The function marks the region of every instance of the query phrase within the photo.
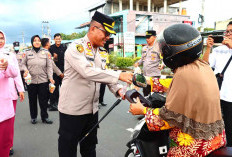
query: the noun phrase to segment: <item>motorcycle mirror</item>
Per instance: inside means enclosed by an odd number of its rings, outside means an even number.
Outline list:
[[[135,73],[133,76],[132,80],[134,85],[135,85],[139,87],[143,88],[147,87],[147,85],[146,78],[141,74]]]

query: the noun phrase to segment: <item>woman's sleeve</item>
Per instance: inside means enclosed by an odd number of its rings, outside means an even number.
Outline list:
[[[161,117],[159,115],[159,109],[161,108],[149,108],[145,107],[144,111],[146,124],[147,124],[149,131],[155,131],[166,130],[171,128],[167,122],[161,119]]]
[[[6,78],[10,78],[8,77],[13,78],[14,78],[18,76],[18,70],[17,66],[18,67],[17,65],[18,63],[15,55],[11,55],[9,60],[8,61],[8,65],[6,70],[4,71],[3,72],[3,73]]]

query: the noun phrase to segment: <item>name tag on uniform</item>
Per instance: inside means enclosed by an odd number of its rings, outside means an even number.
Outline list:
[[[106,63],[106,61],[107,60],[103,59],[101,61]]]
[[[9,53],[4,52],[5,55],[9,55]]]
[[[29,54],[28,56],[33,56],[33,54]]]
[[[106,62],[102,62],[102,69],[105,70],[106,68]]]
[[[94,61],[94,58],[86,57],[86,59],[90,61]]]

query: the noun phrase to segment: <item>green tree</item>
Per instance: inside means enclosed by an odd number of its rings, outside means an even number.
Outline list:
[[[215,28],[210,28],[206,27],[205,29],[204,27],[204,32],[207,32],[215,30],[213,29]]]
[[[73,33],[69,35],[62,33],[60,33],[63,40],[71,40],[80,38],[84,37],[87,33],[87,31],[83,31],[79,33]]]

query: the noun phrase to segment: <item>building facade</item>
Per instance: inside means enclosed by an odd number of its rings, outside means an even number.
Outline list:
[[[173,24],[179,23],[183,23],[183,21],[188,21],[190,17],[186,15],[181,15],[180,10],[185,10],[181,8],[181,0],[121,0],[103,0],[89,8],[89,12],[90,20],[96,10],[97,11],[101,12],[110,16],[115,19],[115,30],[117,34],[111,37],[111,39],[106,47],[108,46],[111,51],[115,51],[119,52],[121,56],[127,57],[132,56],[141,56],[141,47],[146,44],[145,32],[148,30],[156,30],[157,34],[159,33],[167,27]],[[87,22],[76,28],[82,28],[88,26],[90,22]],[[170,4],[180,3],[180,7],[170,7]]]

